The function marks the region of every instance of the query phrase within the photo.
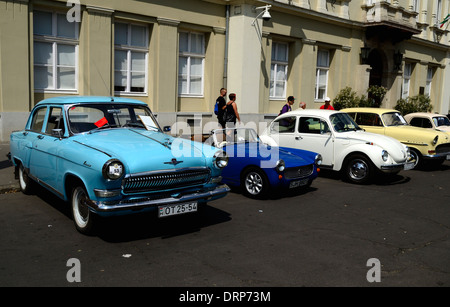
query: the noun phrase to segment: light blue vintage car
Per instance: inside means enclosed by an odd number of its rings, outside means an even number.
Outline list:
[[[154,210],[162,217],[197,211],[199,207],[209,201],[224,197],[229,190],[228,186],[221,184],[221,172],[228,162],[228,157],[222,150],[197,142],[172,137],[163,133],[154,116],[146,104],[138,100],[114,97],[101,97],[74,96],[52,98],[41,101],[33,109],[24,130],[12,133],[10,139],[11,156],[22,191],[27,194],[38,183],[71,204],[74,222],[78,231],[87,234],[92,232],[96,217]]]

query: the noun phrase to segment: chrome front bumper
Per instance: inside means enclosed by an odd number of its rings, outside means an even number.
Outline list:
[[[385,173],[394,173],[398,172],[402,170],[409,170],[413,168],[414,168],[415,160],[410,160],[412,161],[404,162],[406,163],[387,165],[381,165],[380,170]]]
[[[89,205],[94,212],[100,213],[112,213],[130,210],[131,211],[136,211],[148,208],[156,208],[161,205],[186,203],[194,201],[205,202],[217,199],[225,196],[230,190],[228,186],[224,184],[211,189],[207,189],[191,193],[177,197],[168,197],[156,199],[143,197],[129,200],[109,201],[110,202],[102,201],[90,201]]]

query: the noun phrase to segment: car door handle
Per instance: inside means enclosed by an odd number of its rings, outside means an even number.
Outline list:
[[[295,139],[295,140],[299,140],[304,139],[300,136],[296,136]]]
[[[39,139],[43,139],[45,137],[42,135],[38,135],[37,138]]]

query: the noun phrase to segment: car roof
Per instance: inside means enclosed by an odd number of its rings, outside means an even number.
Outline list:
[[[359,108],[346,108],[341,110],[341,111],[346,112],[355,112],[372,113],[381,114],[389,112],[399,112],[398,110],[385,108],[376,108],[366,107],[363,107]]]
[[[413,113],[410,113],[404,116],[406,117],[404,118],[409,117],[418,116],[431,118],[436,117],[442,117],[446,115],[435,113],[417,112]]]
[[[146,103],[135,99],[118,97],[104,96],[58,96],[60,97],[55,97],[42,100],[36,105],[49,104],[61,104],[59,105],[68,104],[72,104],[93,103],[113,103],[111,102],[120,103],[128,103],[135,104],[146,105]]]
[[[340,113],[340,111],[335,110],[315,109],[303,109],[299,108],[299,109],[294,110],[281,114],[284,116],[293,116],[310,115],[314,115],[327,116],[336,113]]]

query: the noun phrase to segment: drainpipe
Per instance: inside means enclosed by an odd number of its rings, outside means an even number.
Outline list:
[[[225,46],[224,63],[223,82],[223,87],[226,88],[227,88],[227,77],[228,57],[228,53],[229,33],[229,27],[230,9],[230,5],[226,5],[226,19],[225,38]]]

